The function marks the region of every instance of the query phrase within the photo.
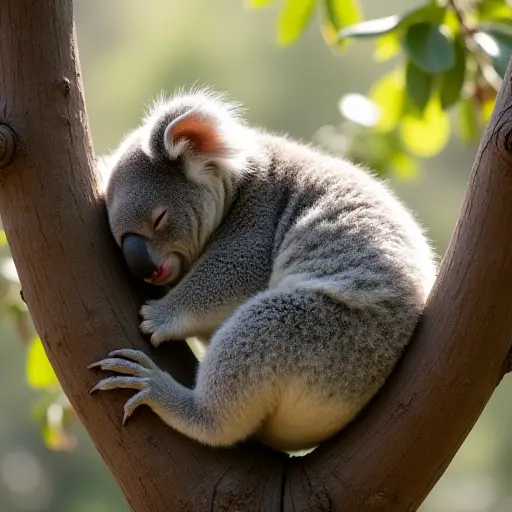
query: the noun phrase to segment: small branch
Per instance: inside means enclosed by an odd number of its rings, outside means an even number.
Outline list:
[[[461,9],[458,6],[455,1],[456,0],[448,0],[448,4],[454,12],[457,17],[458,20],[462,29],[463,35],[464,35],[471,32],[471,29],[466,25],[464,16]]]
[[[475,56],[476,62],[484,79],[493,89],[497,91],[500,89],[502,81],[499,75],[489,63],[487,54],[483,51],[478,43],[475,39],[476,30],[467,24],[463,11],[457,4],[455,0],[447,0],[447,5],[452,9],[458,20],[460,25],[460,32],[466,43],[468,50]]]

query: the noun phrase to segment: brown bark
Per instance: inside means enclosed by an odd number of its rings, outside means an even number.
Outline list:
[[[17,135],[17,155],[12,164],[0,170],[0,201],[1,215],[31,315],[64,390],[134,510],[148,512],[209,510],[213,501],[219,507],[247,500],[249,510],[272,510],[279,506],[281,481],[282,458],[264,450],[215,451],[199,446],[168,428],[153,415],[141,410],[125,428],[121,427],[123,404],[130,392],[90,396],[88,392],[99,376],[85,368],[113,348],[136,347],[150,353],[182,381],[193,376],[194,361],[186,345],[180,343],[163,350],[170,354],[165,359],[161,350],[153,352],[138,330],[138,309],[140,301],[132,289],[109,236],[103,208],[98,193],[98,180],[92,164],[92,152],[75,48],[71,0],[1,0],[0,5],[0,121],[9,125]]]
[[[136,414],[126,427],[121,428],[122,406],[130,392],[88,396],[97,376],[86,370],[86,365],[104,356],[109,350],[122,347],[142,348],[183,382],[190,382],[195,362],[186,346],[178,343],[154,352],[139,333],[137,312],[140,302],[109,235],[95,172],[75,48],[71,0],[1,0],[0,5],[0,122],[9,125],[16,134],[17,151],[13,162],[0,171],[0,206],[6,232],[32,317],[66,393],[135,512],[224,510],[257,511],[344,511],[415,510],[443,472],[478,417],[502,375],[511,340],[512,313],[512,94],[509,71],[475,164],[459,222],[414,343],[388,385],[359,420],[344,433],[303,459],[289,459],[251,443],[232,450],[213,450],[201,446],[174,432],[146,410]]]
[[[416,510],[441,476],[475,423],[505,372],[510,370],[510,349],[512,340],[512,103],[511,60],[489,125],[482,140],[473,168],[458,222],[414,341],[389,383],[360,419],[340,436],[318,449],[298,467],[289,471],[287,477],[291,491],[285,498],[285,510],[294,504],[297,510],[309,510],[309,504],[330,503],[333,510],[353,511]],[[322,490],[312,496],[311,488]]]

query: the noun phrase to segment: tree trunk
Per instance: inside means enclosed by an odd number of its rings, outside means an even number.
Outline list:
[[[414,342],[387,386],[355,424],[305,458],[288,458],[251,442],[232,450],[211,450],[181,436],[145,410],[139,413],[122,429],[122,407],[130,391],[91,396],[87,393],[98,377],[85,368],[112,349],[128,347],[143,349],[184,383],[191,383],[195,362],[186,344],[176,343],[154,352],[138,331],[140,300],[108,231],[93,160],[75,42],[71,0],[1,0],[0,7],[0,120],[15,132],[16,152],[12,162],[0,170],[0,207],[5,229],[30,312],[63,388],[98,449],[117,480],[133,510],[140,512],[224,510],[255,511],[346,511],[416,510],[447,466],[481,412],[503,374],[512,324],[512,95],[509,70],[474,167],[461,216]],[[9,133],[0,129],[0,165],[9,159],[5,144]]]

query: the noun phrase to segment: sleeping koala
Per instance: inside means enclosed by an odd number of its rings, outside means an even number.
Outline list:
[[[123,374],[102,379],[92,391],[129,388],[139,391],[126,403],[123,423],[139,405],[146,404],[175,430],[210,446],[230,446],[253,436],[277,450],[307,450],[334,435],[352,420],[384,384],[411,338],[437,271],[433,253],[416,220],[381,181],[345,160],[329,156],[313,148],[248,126],[241,117],[239,107],[210,92],[199,90],[157,102],[141,126],[131,133],[108,159],[107,209],[111,230],[134,275],[154,285],[171,287],[163,298],[143,305],[141,329],[156,347],[162,342],[197,337],[207,346],[192,390],[181,385],[142,352],[126,349],[110,352],[109,357],[90,366]]]

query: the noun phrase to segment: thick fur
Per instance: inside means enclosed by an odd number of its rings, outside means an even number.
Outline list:
[[[411,338],[435,276],[434,256],[419,224],[383,183],[365,170],[294,141],[246,126],[236,110],[219,97],[205,91],[194,91],[156,104],[141,127],[135,130],[106,161],[110,175],[106,198],[111,229],[119,245],[127,232],[147,236],[150,256],[160,262],[171,250],[179,254],[183,263],[180,279],[164,298],[147,304],[142,310],[142,330],[152,335],[152,343],[198,336],[208,344],[192,391],[184,388],[149,362],[129,372],[122,359],[108,359],[96,365],[147,380],[142,385],[120,380],[96,388],[131,387],[142,390],[135,406],[146,402],[168,425],[205,444],[227,447],[254,435],[277,450],[307,449],[334,435],[350,422],[384,384]],[[163,138],[169,124],[192,108],[216,128],[220,143],[214,154],[198,154],[185,139],[173,144]],[[155,233],[151,222],[152,210],[163,206],[168,208],[168,224],[163,232]]]

